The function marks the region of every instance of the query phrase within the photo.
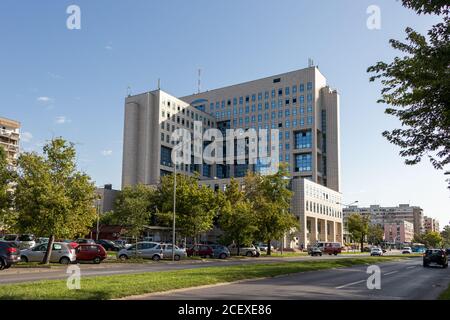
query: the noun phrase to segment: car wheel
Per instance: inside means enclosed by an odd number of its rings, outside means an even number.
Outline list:
[[[220,259],[224,259],[228,256],[224,253],[221,253],[219,256]]]
[[[70,259],[67,257],[62,257],[59,261],[60,265],[61,264],[67,265],[70,264]]]
[[[335,252],[334,255],[337,256],[337,254],[339,253]]]
[[[446,265],[443,265],[443,268],[448,268],[448,264],[444,264]]]
[[[4,270],[6,266],[6,262],[1,258],[0,259],[0,270]]]
[[[424,263],[423,262],[423,267],[428,267],[428,264]]]
[[[160,260],[160,256],[158,255],[154,255],[152,258],[153,261],[159,261]]]
[[[322,253],[320,253],[319,256],[322,256]]]
[[[119,256],[119,259],[123,261],[128,260],[128,256],[124,254],[123,254]]]
[[[93,259],[93,263],[96,264],[100,264],[101,262],[101,261],[100,257],[96,257]]]
[[[175,255],[174,258],[175,261],[179,261],[181,259],[180,255]]]
[[[21,256],[21,262],[29,263],[28,262],[28,258],[25,256]]]
[[[249,250],[246,254],[247,257],[249,257],[253,256],[252,252],[250,251]]]

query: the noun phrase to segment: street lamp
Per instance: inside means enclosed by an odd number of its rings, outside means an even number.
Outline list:
[[[172,238],[173,236],[172,243],[172,261],[175,261],[175,244],[176,230],[175,232],[176,224],[176,181],[176,164],[174,161],[174,187],[173,194],[174,192],[173,207],[173,229]]]

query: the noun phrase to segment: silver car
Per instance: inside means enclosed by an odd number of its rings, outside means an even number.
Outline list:
[[[172,259],[172,244],[161,244],[161,245],[163,252],[163,258],[166,259]],[[175,261],[179,261],[181,259],[186,257],[187,256],[186,249],[182,249],[177,246],[175,246],[174,255],[174,259]]]
[[[246,246],[243,245],[239,247],[239,256],[255,257],[259,257],[260,255],[260,251],[254,245]],[[233,255],[237,255],[238,253],[238,246],[235,244],[231,244],[228,248],[232,256]]]
[[[136,244],[134,244],[127,248],[121,250],[117,253],[117,257],[122,260],[126,260],[132,258],[136,258],[151,259],[155,261],[158,261],[163,258],[163,249],[159,243],[151,242],[139,242]]]
[[[53,244],[50,262],[54,263],[69,264],[76,261],[76,252],[69,244],[60,242],[55,242]],[[47,250],[47,243],[36,246],[30,249],[21,250],[21,262],[40,262],[42,261]]]

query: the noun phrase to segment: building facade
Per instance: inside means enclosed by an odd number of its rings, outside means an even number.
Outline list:
[[[107,184],[103,186],[105,187],[96,188],[95,193],[97,194],[98,198],[95,203],[97,211],[102,214],[109,212],[114,211],[115,207],[115,202],[118,195],[120,191],[119,190],[115,190],[113,189],[111,184]]]
[[[225,134],[226,130],[241,129],[267,130],[272,133],[268,135],[269,151],[273,154],[273,148],[278,148],[278,162],[286,162],[289,166],[294,196],[291,211],[301,222],[301,231],[286,242],[290,246],[305,247],[315,240],[326,239],[342,242],[342,211],[340,203],[340,157],[339,96],[336,90],[330,90],[325,78],[316,66],[179,98],[159,90],[127,97],[125,103],[124,141],[122,183],[123,187],[140,183],[152,185],[158,183],[161,176],[175,172],[171,156],[175,143],[171,138],[176,129],[187,129],[193,137],[209,129],[217,129]],[[224,185],[232,178],[241,179],[249,170],[263,174],[267,171],[267,165],[259,163],[252,163],[246,158],[243,164],[237,160],[237,154],[233,154],[234,158],[231,162],[210,164],[202,161],[198,162],[194,155],[190,164],[178,164],[176,168],[177,172],[190,175],[198,171],[201,183],[211,185]],[[248,140],[246,148],[251,149],[254,141]],[[191,150],[195,153],[197,146],[193,145]],[[200,155],[206,146],[201,145]]]
[[[387,244],[396,246],[401,245],[407,243],[412,243],[414,236],[414,227],[413,223],[403,220],[390,223],[384,223],[384,239]]]
[[[20,122],[0,117],[0,147],[3,147],[7,155],[7,159],[9,163],[12,167],[16,166],[19,153],[20,129]]]
[[[367,207],[349,206],[348,208],[344,208],[343,212],[344,220],[344,225],[346,225],[346,220],[348,216],[354,213],[358,213],[362,215],[368,215],[372,224],[377,224],[383,226],[388,223],[393,223],[397,221],[406,221],[413,224],[415,234],[420,234],[424,232],[424,222],[423,209],[417,206],[411,206],[408,204],[401,204],[395,207],[383,207],[379,205],[371,205]]]
[[[429,217],[425,216],[424,219],[424,230],[426,233],[429,232],[439,232],[440,230],[439,225],[439,221],[436,219]]]

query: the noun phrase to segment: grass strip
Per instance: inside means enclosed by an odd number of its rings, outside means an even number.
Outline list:
[[[441,293],[438,299],[441,300],[450,300],[450,284],[449,286],[445,291]]]
[[[373,264],[398,260],[405,257],[367,257],[363,258],[355,258],[327,260],[285,262],[265,264],[250,264],[234,266],[200,268],[171,271],[149,272],[140,274],[88,277],[81,279],[81,290],[68,290],[65,280],[50,280],[19,284],[1,285],[0,299],[30,300],[41,299],[52,299],[86,300],[94,299],[98,300],[118,298],[134,295],[166,291],[170,290],[237,281],[241,280],[276,276],[302,272],[344,267],[367,264]]]

